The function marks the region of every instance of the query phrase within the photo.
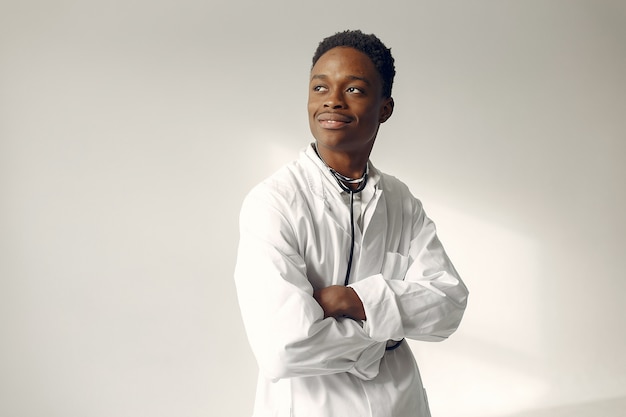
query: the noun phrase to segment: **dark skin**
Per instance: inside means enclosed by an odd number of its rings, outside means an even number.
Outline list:
[[[318,152],[327,164],[341,174],[353,178],[359,178],[363,175],[377,135],[380,124],[385,122],[393,112],[394,105],[393,98],[382,95],[382,81],[378,72],[369,57],[356,49],[345,47],[336,47],[324,53],[312,68],[309,88],[308,109],[310,129],[316,140]],[[324,311],[324,317],[346,317],[357,320],[367,320],[363,305],[356,292],[352,288],[339,285],[334,285],[314,291],[313,295]]]

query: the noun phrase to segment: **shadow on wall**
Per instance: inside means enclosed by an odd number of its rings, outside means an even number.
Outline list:
[[[523,412],[523,413],[508,415],[505,417],[623,417],[626,409],[626,397],[619,397],[621,398],[608,399],[586,403],[552,408],[547,408]]]

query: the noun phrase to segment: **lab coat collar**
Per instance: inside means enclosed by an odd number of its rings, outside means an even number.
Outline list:
[[[346,192],[340,187],[335,178],[315,151],[313,142],[301,152],[300,159],[304,165],[309,165],[313,164],[317,169],[310,170],[306,170],[307,180],[312,193],[319,198],[327,200],[326,192],[327,189],[340,194]],[[380,173],[369,160],[368,163],[368,176],[366,188],[374,188],[376,191],[379,187],[380,177]]]

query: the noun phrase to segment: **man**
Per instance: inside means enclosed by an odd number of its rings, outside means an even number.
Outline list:
[[[441,246],[433,223],[425,214],[421,204],[400,181],[375,169],[369,159],[380,125],[392,115],[394,103],[390,93],[396,69],[390,51],[376,36],[348,30],[323,39],[315,53],[310,78],[308,106],[310,129],[316,140],[291,163],[252,190],[243,203],[240,220],[240,240],[235,280],[245,328],[260,369],[254,416],[378,417],[429,416],[427,400],[412,352],[404,339],[438,341],[446,338],[457,329],[465,308],[468,292]]]

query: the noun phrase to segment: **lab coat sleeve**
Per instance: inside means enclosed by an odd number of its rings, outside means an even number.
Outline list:
[[[240,216],[240,239],[235,272],[235,282],[242,316],[247,335],[261,372],[270,380],[293,377],[329,374],[347,372],[365,380],[374,378],[378,373],[379,364],[385,350],[385,345],[370,338],[360,323],[350,319],[324,318],[323,310],[313,297],[313,288],[307,278],[305,263],[298,250],[296,238],[289,217],[288,203],[258,190],[248,195],[243,204]]]
[[[408,254],[396,253],[388,253],[384,255],[382,272],[364,279],[351,285],[362,300],[367,318],[364,328],[374,340],[399,340],[403,338],[428,341],[440,341],[445,339],[457,329],[467,304],[468,291],[447,255],[437,236],[435,225],[426,215],[420,202],[413,199],[412,233]]]

